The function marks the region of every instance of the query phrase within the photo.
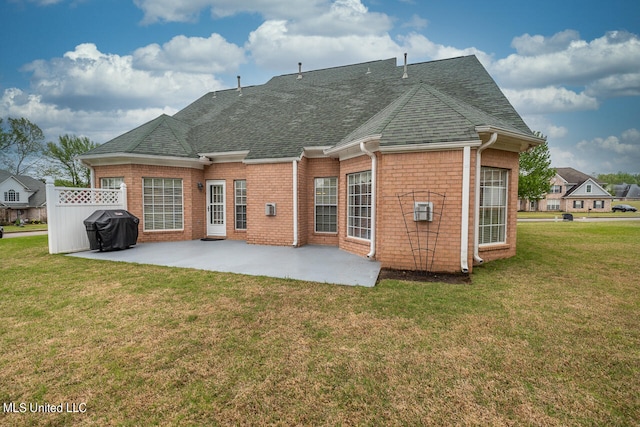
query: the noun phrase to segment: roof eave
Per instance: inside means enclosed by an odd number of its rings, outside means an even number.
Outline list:
[[[528,135],[524,133],[517,132],[507,129],[489,125],[475,126],[475,131],[479,134],[488,134],[497,133],[500,138],[498,140],[491,148],[502,149],[506,151],[511,151],[522,152],[546,142],[544,138],[537,137],[533,135]]]
[[[198,158],[188,158],[169,156],[164,156],[126,153],[122,152],[120,153],[98,154],[83,155],[76,157],[85,165],[91,167],[112,165],[133,164],[155,165],[166,166],[185,167],[195,169],[204,169],[204,163]]]

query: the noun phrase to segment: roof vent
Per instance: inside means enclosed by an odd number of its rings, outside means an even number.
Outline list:
[[[241,78],[241,77],[239,74],[237,77],[238,84],[237,89],[238,93],[239,91],[239,96],[242,96]]]
[[[367,72],[364,74],[368,75],[371,74],[370,68],[368,66]]]
[[[404,53],[404,72],[402,78],[404,79],[408,78],[407,67],[407,53]]]
[[[212,99],[213,97],[215,99],[217,97],[216,92],[217,91],[213,91]]]
[[[303,78],[302,73],[302,64],[300,61],[298,64],[299,69],[297,79],[299,80]]]

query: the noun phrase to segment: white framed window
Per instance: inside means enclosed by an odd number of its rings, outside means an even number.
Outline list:
[[[481,167],[480,194],[479,242],[479,244],[487,244],[506,243],[506,237],[508,171],[504,169],[493,168],[489,167]]]
[[[593,203],[593,208],[596,209],[600,209],[604,208],[604,200],[594,200]]]
[[[591,184],[587,184],[586,187],[586,193],[592,193],[592,186]]]
[[[15,191],[14,189],[11,189],[6,192],[4,192],[4,201],[7,202],[19,202],[20,200],[20,193]]]
[[[584,201],[580,200],[574,200],[573,203],[573,208],[578,209],[583,209],[584,207]]]
[[[315,231],[322,233],[337,233],[337,177],[328,177],[326,178],[315,178]]]
[[[247,216],[246,212],[247,206],[246,180],[235,180],[234,183],[234,193],[235,215],[235,228],[238,230],[246,230],[247,226]]]
[[[550,193],[557,194],[561,193],[562,189],[562,186],[560,185],[552,185],[551,188]]]
[[[560,200],[556,200],[550,199],[552,200],[547,200],[547,210],[550,211],[559,211],[560,209]]]
[[[347,175],[347,188],[348,194],[347,217],[347,236],[370,240],[371,238],[371,191],[372,183],[371,170]]]
[[[178,230],[183,229],[183,183],[182,179],[168,178],[143,178],[143,208],[144,230]]]
[[[104,189],[120,189],[122,183],[124,183],[124,178],[122,177],[105,177],[100,179],[100,187]]]

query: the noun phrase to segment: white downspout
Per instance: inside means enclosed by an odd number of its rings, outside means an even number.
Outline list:
[[[494,131],[488,141],[480,146],[477,150],[476,159],[476,168],[475,191],[475,202],[474,225],[474,253],[473,258],[476,263],[481,264],[485,261],[479,256],[479,226],[480,204],[480,189],[481,167],[481,152],[496,142],[498,134]]]
[[[298,193],[297,160],[294,160],[293,163],[293,241],[292,246],[297,248],[298,244]]]
[[[376,192],[377,184],[376,186],[377,164],[376,154],[366,149],[364,140],[360,144],[360,148],[362,152],[368,155],[371,159],[372,164],[371,167],[372,180],[371,185],[371,228],[370,251],[366,256],[372,260],[376,252]]]
[[[470,146],[465,146],[463,149],[463,175],[462,190],[461,235],[461,246],[460,259],[461,271],[464,273],[468,273],[468,250],[469,218],[470,174]]]

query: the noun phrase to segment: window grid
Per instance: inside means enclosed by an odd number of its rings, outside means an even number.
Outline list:
[[[580,200],[581,201],[575,200],[573,202],[573,208],[576,209],[583,209],[584,207],[584,201]]]
[[[371,236],[371,171],[366,171],[348,175],[348,213],[347,236],[370,240]]]
[[[560,200],[547,200],[547,210],[550,211],[559,211],[560,209]]]
[[[247,200],[246,191],[246,180],[234,180],[235,208],[235,228],[239,230],[246,230],[247,226],[246,205]]]
[[[104,177],[106,178],[101,178],[100,183],[100,187],[104,189],[120,189],[121,185],[124,181],[124,177]]]
[[[480,194],[479,242],[481,244],[485,244],[506,243],[507,182],[507,170],[487,167],[482,167],[481,171]]]
[[[325,178],[315,178],[315,232],[333,233],[337,232],[337,177],[329,177]]]
[[[562,189],[562,186],[560,185],[552,185],[551,190],[550,192],[556,194],[561,193]]]
[[[593,203],[593,208],[598,209],[604,208],[604,200],[594,200]]]
[[[20,193],[12,189],[8,190],[10,191],[4,193],[4,198],[5,202],[19,202],[20,200]]]
[[[183,229],[183,202],[182,179],[150,178],[143,178],[143,206],[144,230],[174,230]]]

